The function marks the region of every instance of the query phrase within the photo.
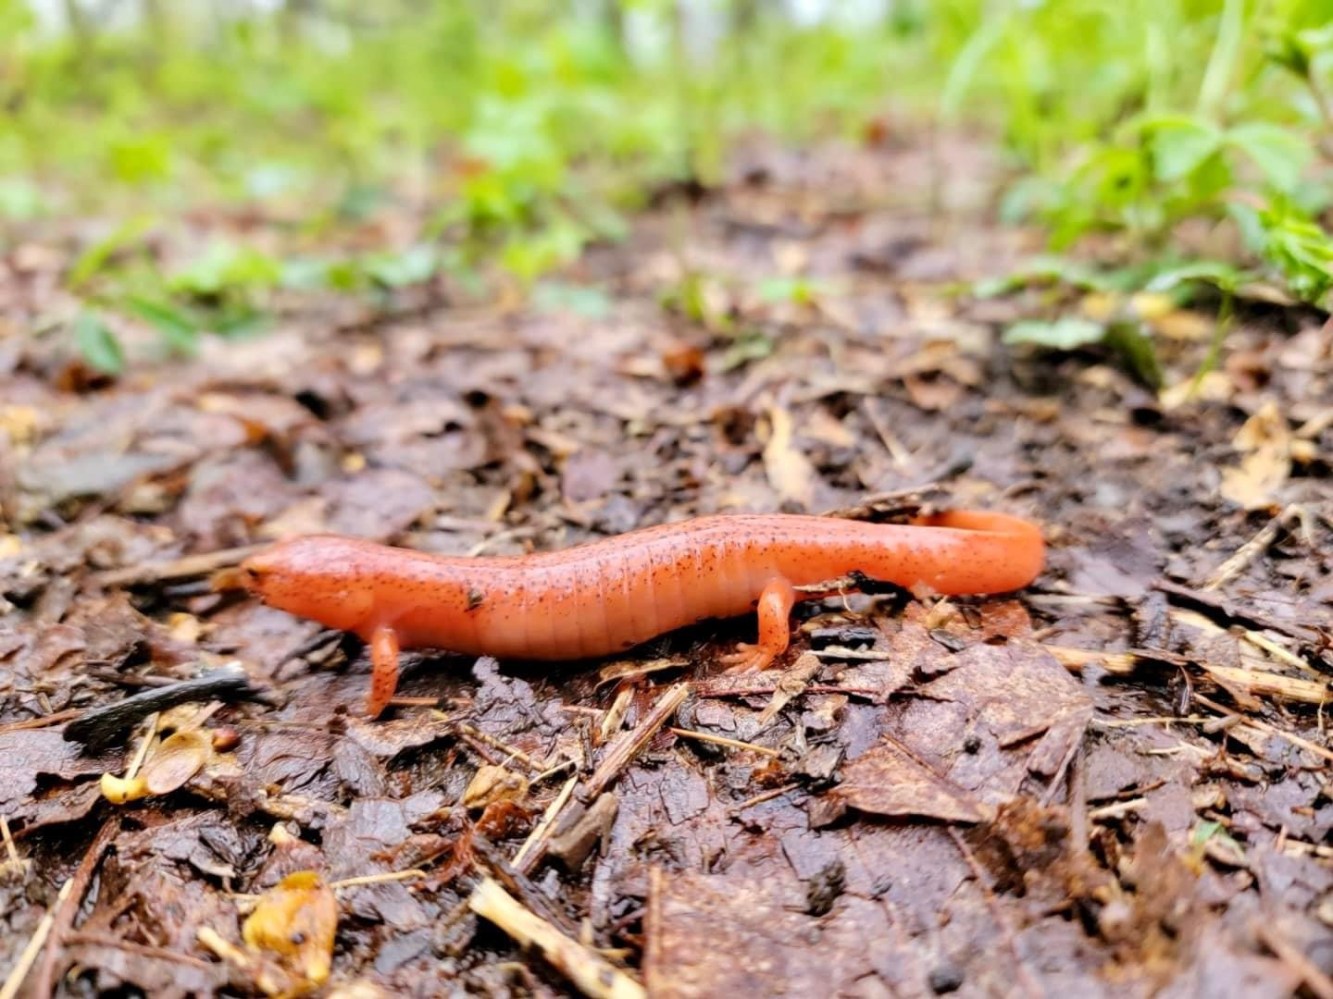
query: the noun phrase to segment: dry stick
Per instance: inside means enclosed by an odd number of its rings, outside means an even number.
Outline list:
[[[578,779],[577,773],[569,778],[561,790],[547,807],[541,820],[514,856],[511,865],[513,869],[525,875],[530,874],[544,853],[546,843],[559,814],[572,795]]]
[[[1128,728],[1159,724],[1199,724],[1214,721],[1214,718],[1195,715],[1187,716],[1153,716],[1137,719],[1093,719],[1092,724],[1105,728]]]
[[[734,816],[751,807],[782,796],[801,787],[799,783],[793,782],[760,793],[740,803],[729,810],[730,814]]]
[[[1119,818],[1140,810],[1148,805],[1148,799],[1144,797],[1139,797],[1093,809],[1087,813],[1088,819],[1093,822],[1111,818]]]
[[[1316,675],[1322,675],[1319,671],[1298,656],[1258,632],[1250,630],[1244,630],[1241,635],[1243,639],[1266,653],[1272,658],[1298,669]]]
[[[1216,590],[1240,575],[1251,562],[1276,539],[1277,533],[1286,512],[1270,519],[1266,525],[1220,565],[1202,587],[1204,591]]]
[[[265,549],[267,545],[251,545],[188,556],[168,562],[152,563],[104,572],[97,577],[97,582],[106,587],[117,587],[129,585],[157,583],[172,580],[206,576],[217,570],[238,564],[246,558]]]
[[[546,764],[536,760],[516,748],[509,746],[501,740],[465,723],[460,723],[455,726],[455,730],[459,735],[501,751],[510,759],[518,760],[531,771],[539,772],[545,769]]]
[[[1237,577],[1276,539],[1279,529],[1298,513],[1294,506],[1288,506],[1276,516],[1272,517],[1266,525],[1218,567],[1201,589],[1207,591],[1216,590]]]
[[[413,868],[399,871],[368,875],[357,876],[327,883],[330,890],[340,890],[389,882],[420,879],[427,877],[427,872],[420,869]]]
[[[148,959],[176,962],[205,970],[213,969],[217,965],[193,956],[172,951],[165,948],[149,946],[126,940],[107,934],[80,931],[68,934],[65,939],[67,944],[79,944],[104,947],[119,950]]]
[[[872,427],[886,449],[894,464],[899,468],[907,468],[911,466],[913,461],[913,456],[892,431],[877,412],[869,399],[862,399],[862,409]]]
[[[65,936],[71,926],[101,858],[119,829],[119,815],[106,820],[66,886],[70,889],[66,894],[62,888],[62,895],[55,908],[50,940],[32,994],[40,999],[54,994],[56,971]]]
[[[1265,694],[1294,701],[1322,706],[1333,700],[1333,694],[1327,681],[1304,680],[1266,671],[1219,666],[1200,660],[1197,664],[1202,670],[1221,684],[1243,688],[1250,694]]]
[[[667,730],[680,737],[691,739],[723,746],[739,750],[749,751],[776,758],[782,753],[778,750],[700,731],[671,727]]]
[[[1310,960],[1306,955],[1276,932],[1271,926],[1261,921],[1255,921],[1254,926],[1255,933],[1271,951],[1285,964],[1301,977],[1303,982],[1318,999],[1333,999],[1333,979]]]
[[[604,759],[598,766],[584,788],[582,796],[584,800],[591,801],[601,794],[684,702],[689,693],[689,683],[678,683],[667,689],[633,730],[620,734],[610,746]]]
[[[1040,799],[1040,803],[1043,807],[1048,806],[1053,799],[1062,782],[1065,773],[1083,745],[1084,733],[1080,731],[1079,738],[1071,740],[1071,745],[1062,758],[1056,771]]]
[[[1313,628],[1285,622],[1229,604],[1225,599],[1213,593],[1193,589],[1162,579],[1151,584],[1152,588],[1163,593],[1175,603],[1182,604],[1214,615],[1228,624],[1242,624],[1252,627],[1277,632],[1304,642],[1314,640]]]
[[[1333,752],[1317,744],[1279,728],[1258,717],[1241,717],[1243,723],[1277,736],[1299,747],[1333,762]],[[1228,717],[1240,717],[1202,694],[1195,693],[1194,699]]]
[[[514,898],[497,882],[484,875],[471,894],[468,905],[474,913],[499,927],[521,945],[536,947],[547,961],[585,995],[599,999],[644,999],[646,992],[641,984],[607,961],[594,950],[565,935],[556,926],[533,913]]]
[[[10,723],[0,726],[0,735],[15,731],[45,728],[66,722],[76,717],[81,713],[80,709],[68,709],[58,712]]]
[[[43,946],[54,925],[57,911],[61,910],[72,888],[73,879],[69,879],[62,886],[53,905],[41,919],[34,933],[20,955],[18,961],[0,988],[0,999],[14,999]]]
[[[0,834],[8,855],[8,863],[16,868],[22,868],[22,860],[16,848],[6,816],[0,813]]]
[[[1243,688],[1250,694],[1264,694],[1319,706],[1333,702],[1333,691],[1327,681],[1300,679],[1265,670],[1221,666],[1160,650],[1130,650],[1112,653],[1043,644],[1044,649],[1071,672],[1080,672],[1088,663],[1099,662],[1109,673],[1122,676],[1131,674],[1143,661],[1164,663],[1178,667],[1195,666],[1221,685]]]

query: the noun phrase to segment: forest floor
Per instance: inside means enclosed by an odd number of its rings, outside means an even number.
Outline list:
[[[794,152],[756,143],[719,191],[667,193],[620,245],[598,247],[531,297],[469,306],[439,283],[384,318],[341,300],[305,304],[265,337],[208,344],[195,360],[139,365],[110,382],[13,324],[0,340],[0,626],[0,980],[21,962],[30,995],[276,993],[316,981],[332,944],[331,986],[341,995],[535,994],[654,995],[1333,995],[1333,789],[1325,711],[1333,662],[1333,326],[1310,314],[1249,303],[1196,396],[1148,391],[1103,355],[1033,353],[1000,342],[1013,320],[1095,306],[1039,287],[979,298],[973,282],[1010,275],[1040,247],[1032,235],[986,221],[994,164],[971,143],[949,140],[939,178],[925,149],[900,143]],[[700,625],[611,662],[545,667],[414,652],[394,706],[376,723],[362,718],[369,668],[361,642],[265,607],[223,583],[242,554],[283,533],[333,530],[437,552],[500,554],[549,549],[699,513],[785,510],[891,516],[924,505],[992,508],[1039,519],[1050,544],[1047,570],[1026,591],[994,600],[858,596],[805,607],[790,655],[770,674],[728,675],[717,659],[753,634],[754,618]],[[1172,310],[1154,322],[1169,383],[1187,383],[1207,354],[1212,315]],[[51,289],[52,250],[32,243],[10,252],[0,293],[25,310]],[[106,707],[211,671],[203,704]],[[258,897],[298,870],[321,876],[258,904],[277,949],[240,930]]]

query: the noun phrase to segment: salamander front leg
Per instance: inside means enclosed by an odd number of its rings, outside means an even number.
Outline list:
[[[796,600],[796,593],[790,582],[783,578],[776,578],[765,585],[758,602],[758,644],[740,643],[735,654],[721,657],[720,661],[732,667],[732,672],[744,672],[769,668],[775,659],[787,650],[790,637],[790,615]]]
[[[371,687],[367,705],[368,716],[376,719],[384,710],[395,693],[398,681],[400,644],[396,631],[390,626],[379,626],[373,631],[370,644],[372,664]]]

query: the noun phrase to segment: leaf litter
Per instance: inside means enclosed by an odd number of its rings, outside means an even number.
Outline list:
[[[203,343],[197,359],[73,381],[33,340],[0,374],[0,732],[0,968],[19,968],[37,993],[297,994],[326,985],[343,993],[894,994],[1327,995],[1333,970],[1333,863],[1325,706],[1333,660],[1333,327],[1300,312],[1239,312],[1223,362],[1192,396],[1176,390],[1203,362],[1209,318],[1181,313],[1157,345],[1169,387],[1157,396],[1096,346],[1031,355],[1003,345],[1002,333],[1026,314],[1021,299],[959,293],[1022,270],[1029,235],[993,228],[961,189],[948,225],[884,191],[928,190],[932,161],[920,150],[827,146],[801,156],[759,143],[743,153],[732,181],[697,202],[647,211],[623,246],[595,246],[532,306],[441,306],[381,320],[295,313],[265,340]],[[543,667],[422,652],[408,658],[397,706],[379,723],[358,717],[369,659],[359,642],[261,607],[214,580],[254,545],[287,532],[333,530],[444,553],[525,553],[691,515],[749,509],[890,515],[903,504],[1001,506],[1043,521],[1051,547],[1048,571],[1024,594],[987,600],[890,593],[836,596],[799,611],[791,655],[768,675],[727,676],[716,658],[752,634],[753,620],[707,624],[662,638],[612,665]],[[159,686],[200,700],[133,717],[105,750],[68,738],[67,723]],[[238,660],[258,700],[190,684]],[[974,147],[949,138],[958,161],[986,171]]]

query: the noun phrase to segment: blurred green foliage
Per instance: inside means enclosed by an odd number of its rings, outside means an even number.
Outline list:
[[[828,130],[858,135],[869,117],[890,105],[938,122],[990,128],[1012,158],[1013,180],[1000,207],[1004,219],[1041,221],[1059,252],[1092,240],[1141,284],[1185,264],[1177,237],[1181,226],[1212,227],[1222,267],[1203,267],[1192,280],[1232,289],[1248,278],[1275,281],[1298,299],[1327,306],[1333,250],[1327,227],[1333,186],[1333,1],[1316,0],[896,0],[875,16],[854,17],[836,0],[823,20],[799,21],[763,0],[381,0],[287,0],[258,6],[215,0],[64,0],[65,29],[44,30],[28,0],[0,0],[0,219],[16,224],[85,214],[109,218],[112,228],[73,263],[64,281],[91,309],[131,315],[158,330],[168,348],[188,351],[198,332],[252,329],[284,294],[333,289],[380,301],[444,274],[463,281],[496,264],[527,285],[576,256],[589,241],[623,236],[623,216],[666,181],[720,180],[727,148],[739,133],[756,127],[799,140]],[[146,245],[186,212],[254,212],[284,238],[248,240],[241,225],[197,250],[185,265],[165,264]],[[76,338],[110,365],[106,323],[79,320]],[[367,237],[386,212],[411,222]]]

